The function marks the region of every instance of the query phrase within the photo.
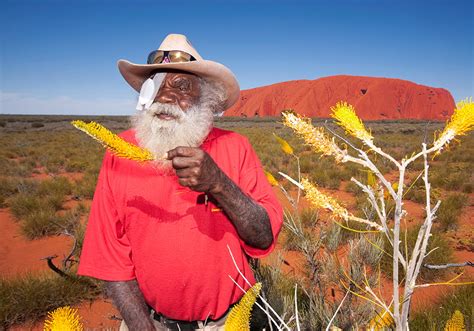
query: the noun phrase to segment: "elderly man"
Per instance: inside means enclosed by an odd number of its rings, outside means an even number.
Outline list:
[[[172,34],[166,37],[158,49],[150,54],[147,65],[137,65],[121,59],[118,63],[119,69],[127,82],[140,93],[137,106],[138,112],[132,119],[133,127],[120,135],[126,140],[148,149],[156,156],[157,160],[144,165],[106,153],[100,173],[91,210],[78,273],[107,281],[106,289],[125,320],[120,329],[141,330],[221,330],[230,309],[244,295],[235,283],[246,290],[250,287],[240,275],[232,259],[233,255],[238,268],[252,285],[255,281],[247,259],[262,257],[270,253],[273,248],[282,223],[282,210],[265,177],[260,163],[248,140],[233,132],[213,128],[213,118],[233,105],[239,97],[239,86],[232,72],[221,64],[203,59],[183,35]]]

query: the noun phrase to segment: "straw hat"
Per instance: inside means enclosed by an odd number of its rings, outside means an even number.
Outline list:
[[[185,36],[180,34],[169,34],[163,41],[158,49],[162,51],[180,51],[185,52],[193,56],[195,60],[188,62],[150,64],[135,64],[125,60],[119,60],[118,65],[119,71],[128,83],[139,93],[143,82],[150,77],[152,72],[157,71],[161,71],[165,72],[169,69],[180,70],[195,74],[203,78],[217,81],[223,84],[227,93],[225,105],[225,109],[229,108],[239,99],[240,87],[233,73],[228,68],[221,64],[216,62],[203,59],[200,55],[194,48]]]

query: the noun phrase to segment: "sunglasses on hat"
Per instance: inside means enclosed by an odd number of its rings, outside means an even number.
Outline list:
[[[155,50],[150,53],[147,60],[147,64],[173,63],[188,62],[197,60],[193,56],[187,53],[182,51],[176,50],[167,51]]]

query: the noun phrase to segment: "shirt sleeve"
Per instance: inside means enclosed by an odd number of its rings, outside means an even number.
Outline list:
[[[250,246],[240,239],[241,244],[246,254],[254,258],[261,258],[271,253],[275,247],[278,235],[281,229],[283,221],[283,213],[282,208],[275,194],[264,173],[263,168],[255,152],[245,137],[244,142],[245,148],[241,173],[240,178],[239,185],[243,192],[249,196],[265,209],[270,220],[273,237],[272,243],[268,248],[263,250]]]
[[[111,180],[113,171],[114,157],[108,152],[106,152],[98,180],[91,208],[79,264],[78,274],[82,275],[110,281],[124,281],[135,279],[134,267],[132,262],[131,249],[130,244],[125,232],[119,216],[111,187]]]

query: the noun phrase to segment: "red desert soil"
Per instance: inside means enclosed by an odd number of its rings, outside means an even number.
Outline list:
[[[242,91],[238,103],[225,112],[225,116],[242,116],[247,117],[262,116],[279,116],[281,111],[285,109],[292,109],[300,114],[311,117],[329,117],[331,107],[341,100],[347,101],[355,107],[359,116],[364,120],[397,119],[426,119],[446,120],[453,112],[455,105],[452,95],[445,89],[419,85],[409,81],[397,79],[341,75],[320,78],[313,80],[299,80],[284,82]]]
[[[70,252],[72,241],[69,237],[64,236],[50,237],[34,240],[29,240],[22,236],[19,225],[10,213],[8,209],[0,209],[0,245],[0,274],[4,277],[15,277],[27,273],[32,273],[46,271],[50,271],[45,261],[41,259],[47,256],[57,255],[61,258]],[[120,315],[110,302],[101,298],[93,302],[84,302],[74,307],[79,308],[79,314],[82,318],[85,329],[100,329],[117,330],[120,324],[120,321],[109,319],[113,316],[120,317]],[[42,330],[43,321],[34,324],[28,323],[10,329],[12,330]]]
[[[35,240],[27,240],[21,233],[19,224],[15,222],[13,217],[10,213],[8,209],[0,209],[0,227],[3,231],[0,231],[0,274],[5,277],[13,277],[28,272],[44,271],[49,269],[45,261],[40,259],[48,256],[57,255],[60,257],[68,253],[72,244],[72,240],[68,237],[64,236],[51,237]]]

